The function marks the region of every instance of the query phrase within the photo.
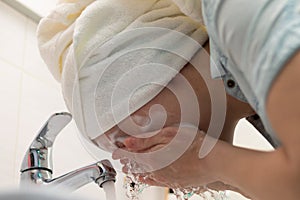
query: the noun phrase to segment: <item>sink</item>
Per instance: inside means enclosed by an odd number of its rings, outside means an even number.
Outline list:
[[[33,189],[28,189],[28,188],[25,190],[21,189],[17,189],[5,191],[0,192],[0,199],[3,200],[83,200],[81,199],[89,200],[85,197],[82,197],[74,196],[74,194],[70,195],[70,193],[64,192],[61,190],[57,191],[53,189],[49,189],[49,187],[47,190],[39,188]]]

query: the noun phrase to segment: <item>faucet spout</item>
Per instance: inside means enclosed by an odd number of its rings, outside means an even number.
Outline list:
[[[51,180],[45,180],[45,183],[50,186],[55,187],[59,187],[66,188],[69,190],[74,191],[79,188],[93,181],[101,187],[106,182],[111,181],[115,182],[116,172],[109,161],[107,160],[103,160],[94,164],[75,170],[59,177],[55,178]]]
[[[31,144],[27,152],[26,153],[21,166],[21,177],[20,186],[22,187],[34,184],[35,185],[46,185],[52,187],[63,187],[69,190],[73,191],[93,181],[101,187],[105,182],[110,181],[115,181],[116,173],[112,165],[109,160],[103,160],[91,165],[78,169],[56,178],[52,178],[53,169],[52,164],[52,150],[53,144],[57,136],[62,129],[71,121],[72,117],[69,113],[59,113],[52,115],[42,128],[36,137]]]

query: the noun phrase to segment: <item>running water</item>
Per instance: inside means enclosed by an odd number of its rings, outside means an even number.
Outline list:
[[[207,188],[209,187],[204,186],[202,187],[187,188],[181,189],[183,188],[177,189],[172,189],[174,192],[175,197],[176,196],[177,200],[187,200],[191,198],[192,196],[196,195],[200,197],[199,200],[229,200],[229,198],[226,192],[227,191],[218,191]],[[139,180],[139,176],[136,176],[132,174],[131,169],[135,169],[139,166],[134,162],[130,162],[126,164],[129,170],[128,173],[125,178],[124,187],[126,191],[126,195],[129,200],[140,200],[140,198],[139,198],[141,194],[145,188],[149,187],[149,185],[140,182]],[[109,200],[111,199],[106,199]]]
[[[139,166],[138,167],[137,163],[130,161],[132,162],[128,162],[126,165],[128,169],[127,175],[126,175],[124,183],[124,188],[126,191],[126,195],[128,199],[133,200],[137,200],[141,199],[139,198],[141,194],[145,188],[149,187],[148,185],[140,182],[139,179],[140,178],[138,175],[134,175],[132,172],[132,169],[138,170]]]
[[[196,195],[200,197],[199,200],[229,200],[229,198],[226,193],[226,191],[218,191],[212,190],[204,186],[205,187],[198,187],[186,189],[173,189],[174,193],[175,197],[176,195],[177,200],[187,200]],[[130,174],[126,176],[124,184],[124,188],[126,189],[126,195],[128,199],[133,200],[140,200],[140,198],[139,198],[141,194],[145,188],[149,187],[149,186],[145,184],[138,181],[138,177],[135,177],[131,174]]]
[[[174,193],[175,197],[176,195],[177,200],[187,200],[196,195],[199,196],[199,200],[229,200],[229,198],[226,193],[226,191],[217,191],[204,187],[197,187],[199,188],[185,189],[173,189]],[[134,180],[131,176],[127,176],[125,179],[124,187],[126,190],[126,195],[128,199],[133,200],[140,200],[139,196],[140,196],[143,191],[148,185],[138,182],[132,181]]]
[[[126,191],[126,195],[128,199],[133,200],[138,200],[141,198],[139,198],[144,189],[148,187],[148,185],[141,183],[131,176],[126,175],[125,180],[124,187]]]
[[[117,200],[116,197],[115,185],[113,181],[109,181],[104,183],[103,184],[102,186],[106,194],[106,200]]]
[[[191,198],[192,196],[196,195],[202,198],[200,199],[203,200],[229,200],[229,198],[226,193],[226,191],[218,191],[212,190],[204,186],[205,187],[198,187],[186,189],[173,189],[174,193],[175,197],[176,195],[177,200],[187,200]]]

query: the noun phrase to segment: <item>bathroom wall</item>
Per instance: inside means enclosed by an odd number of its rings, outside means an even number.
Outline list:
[[[40,57],[37,47],[36,34],[37,24],[0,1],[0,96],[0,168],[0,191],[18,187],[19,179],[19,170],[24,154],[32,140],[40,128],[51,115],[56,112],[67,111],[61,93],[60,85],[53,79],[50,73]],[[79,138],[75,124],[72,121],[61,133],[58,137],[55,143],[53,155],[54,163],[54,176],[58,176],[70,171],[96,162],[83,147]],[[92,183],[75,192],[90,199],[105,199],[104,191],[95,184]],[[165,193],[165,189],[153,188],[143,194],[143,200],[164,199]],[[125,196],[123,186],[123,176],[120,172],[117,178],[117,188],[119,199],[124,200]]]
[[[25,152],[32,139],[50,115],[56,112],[67,111],[64,105],[59,84],[53,79],[39,55],[35,35],[37,24],[28,19],[5,4],[0,2],[0,94],[0,134],[0,190],[13,187],[17,187],[19,179],[19,168]],[[69,171],[96,162],[82,146],[77,136],[77,130],[73,122],[62,131],[57,140],[54,147],[54,158],[55,176],[60,175]],[[94,184],[90,184],[77,192],[93,199],[104,199],[104,192]],[[122,178],[118,181],[122,184]]]
[[[38,53],[35,35],[37,24],[22,15],[0,1],[0,96],[0,170],[0,190],[5,190],[6,188],[17,187],[19,178],[19,168],[24,154],[28,146],[39,129],[52,113],[56,112],[67,111],[64,105],[59,84],[53,79]],[[96,162],[82,146],[78,138],[75,124],[72,121],[62,132],[55,145],[54,158],[55,176],[65,173],[73,169]],[[243,121],[238,126],[235,143],[241,146],[253,147],[266,150],[272,149],[256,132],[247,122]],[[104,199],[104,192],[95,185],[91,184],[75,192],[92,199]],[[156,188],[148,191],[148,193],[144,195],[143,200],[161,200],[152,195],[160,195],[163,200],[164,190]],[[122,185],[123,177],[119,174],[117,186],[118,192],[121,200],[124,199],[124,190],[122,190]],[[237,200],[242,198],[237,195],[233,199]]]
[[[29,8],[36,13],[41,16],[46,16],[44,15],[50,11],[48,10],[50,10],[55,7],[56,3],[58,0],[25,0],[16,0],[24,5]]]

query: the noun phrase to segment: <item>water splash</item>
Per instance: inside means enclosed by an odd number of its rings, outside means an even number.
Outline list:
[[[172,189],[174,192],[175,197],[176,195],[177,200],[187,200],[191,198],[191,197],[195,195],[199,196],[202,200],[229,200],[229,198],[226,192],[227,191],[218,191],[210,189],[205,186],[200,187],[180,188]],[[137,169],[138,167],[137,163],[133,162],[128,162],[126,165],[128,169],[128,172],[125,178],[124,185],[124,187],[126,191],[126,196],[131,200],[140,200],[140,196],[144,189],[148,187],[150,186],[139,181],[140,180],[140,176],[136,175],[133,174],[131,170],[133,169]]]
[[[201,197],[202,200],[229,200],[229,198],[226,192],[227,191],[218,191],[212,190],[208,188],[205,186],[201,187],[188,188],[180,189],[173,189],[174,193],[175,197],[176,195],[177,200],[187,200],[191,198],[192,196],[196,195],[200,197]]]
[[[124,185],[124,187],[126,191],[126,196],[131,200],[137,200],[141,199],[139,198],[141,194],[145,188],[149,187],[150,186],[139,181],[140,177],[141,176],[135,175],[131,172],[131,169],[135,169],[138,167],[136,163],[134,162],[130,162],[125,165],[128,167],[128,172],[125,178]]]
[[[137,178],[133,178],[133,176],[126,175],[125,180],[124,187],[126,191],[126,196],[131,200],[137,200],[141,199],[139,198],[144,189],[148,187],[148,185],[140,182],[135,179]]]

